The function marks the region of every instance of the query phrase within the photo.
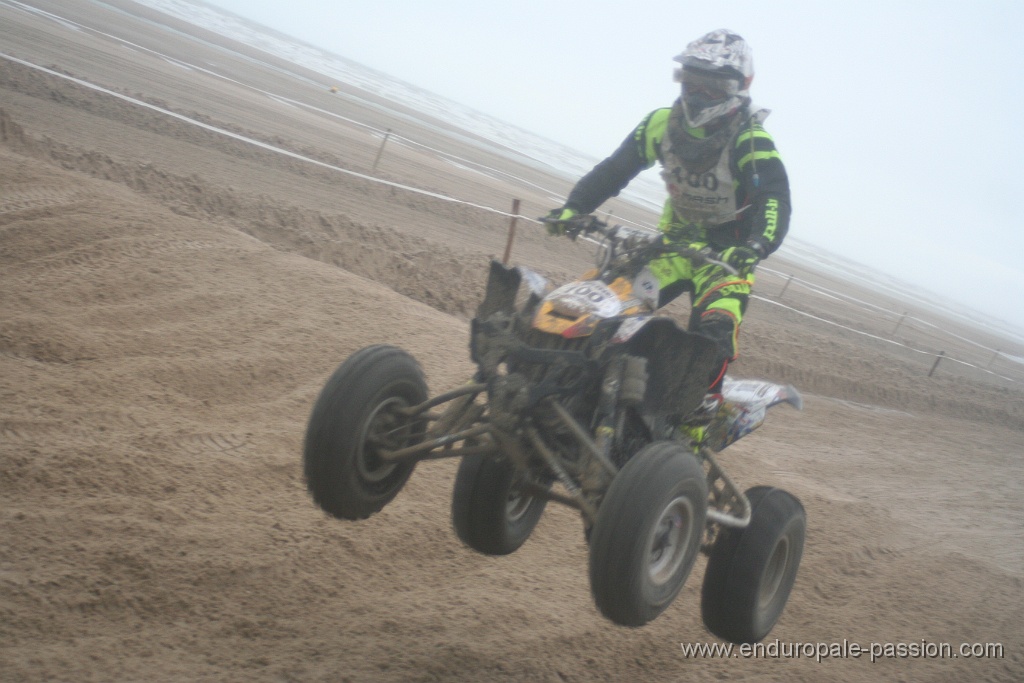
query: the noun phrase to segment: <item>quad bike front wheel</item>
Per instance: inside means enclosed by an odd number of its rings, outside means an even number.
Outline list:
[[[708,492],[705,472],[694,455],[679,443],[661,441],[646,446],[630,459],[614,478],[600,506],[590,537],[590,581],[595,603],[604,616],[619,625],[639,627],[654,619],[670,605],[686,581],[698,556],[706,519]]]
[[[389,345],[375,345],[360,350],[343,362],[328,380],[315,403],[307,427],[304,448],[304,472],[308,488],[315,502],[324,510],[335,517],[352,520],[363,519],[379,511],[396,496],[407,481],[415,466],[415,461],[388,462],[378,456],[379,449],[395,450],[414,444],[421,439],[425,429],[423,422],[407,416],[402,410],[421,403],[427,399],[427,386],[420,366],[412,356],[403,350]]]
[[[452,504],[452,524],[459,538],[472,549],[487,555],[507,555],[517,550],[528,539],[541,516],[548,501],[523,492],[518,485],[516,470],[510,461],[485,454],[465,456],[460,464],[455,481]]]
[[[703,621],[710,632],[727,641],[739,644],[759,642],[768,634],[779,619],[793,587],[803,550],[807,516],[799,499],[781,489],[759,486],[745,492],[753,509],[750,524],[744,529],[722,528],[713,546],[707,566],[702,591],[701,608]]]

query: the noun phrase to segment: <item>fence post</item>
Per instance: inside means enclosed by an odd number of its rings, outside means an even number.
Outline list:
[[[937,357],[929,373],[928,372],[928,377],[931,377],[935,371],[945,353],[943,350]]]
[[[893,337],[896,334],[905,318],[907,317],[908,313],[904,312],[898,321],[892,333],[891,333]]]
[[[517,218],[520,210],[520,200],[517,198],[513,199],[511,214],[512,213],[508,234],[507,242],[502,263],[507,265],[509,261],[513,242],[515,235]]]
[[[788,279],[780,293],[779,292],[778,298],[781,299],[789,285],[792,281],[794,276],[790,275]]]
[[[391,134],[391,129],[387,129],[381,145],[378,151],[372,166],[371,172],[376,172],[378,164],[380,160],[385,146],[387,141]]]

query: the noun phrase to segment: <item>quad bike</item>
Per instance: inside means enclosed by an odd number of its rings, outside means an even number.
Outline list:
[[[602,615],[621,626],[642,626],[665,610],[681,590],[700,552],[709,555],[700,602],[705,626],[717,636],[736,643],[761,641],[779,619],[794,583],[804,544],[805,513],[799,500],[779,488],[757,486],[741,493],[719,464],[715,453],[762,424],[767,408],[785,401],[800,409],[802,400],[793,388],[757,381],[726,381],[723,403],[710,423],[695,423],[718,352],[714,341],[681,329],[671,318],[657,315],[658,285],[646,264],[668,252],[711,263],[716,255],[666,246],[660,238],[604,224],[589,216],[573,223],[569,235],[598,234],[602,245],[596,268],[576,281],[554,289],[538,274],[492,261],[485,296],[471,324],[470,353],[479,370],[468,384],[431,398],[420,366],[408,352],[390,345],[372,345],[353,354],[332,374],[314,405],[304,441],[304,473],[314,501],[331,516],[356,521],[378,512],[399,493],[418,461],[461,456],[454,486],[451,521],[459,538],[472,549],[492,556],[513,553],[527,540],[550,500],[579,510],[589,548],[589,573],[593,597]]]

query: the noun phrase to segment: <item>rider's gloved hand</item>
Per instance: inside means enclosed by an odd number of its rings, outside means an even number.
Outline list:
[[[736,269],[741,277],[745,277],[749,276],[760,261],[763,258],[754,245],[730,247],[722,251],[720,255],[722,261],[728,264]]]
[[[565,236],[570,220],[579,214],[575,210],[567,207],[551,210],[544,218],[544,221],[548,234],[552,236]]]

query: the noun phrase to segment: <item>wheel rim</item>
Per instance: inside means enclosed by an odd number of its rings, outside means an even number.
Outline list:
[[[789,541],[787,537],[783,536],[776,545],[767,564],[758,597],[758,607],[762,610],[769,606],[774,599],[783,581],[789,562]]]
[[[383,460],[375,452],[381,447],[392,450],[406,446],[411,436],[410,430],[412,423],[405,421],[394,409],[408,407],[407,401],[397,397],[392,397],[378,404],[364,424],[359,443],[361,444],[357,459],[357,467],[361,478],[368,483],[379,483],[387,479],[401,463],[390,463]]]
[[[516,489],[511,489],[506,502],[506,519],[510,522],[517,522],[525,516],[530,507],[532,500],[532,496],[525,495],[520,491]]]
[[[671,501],[662,512],[651,536],[648,569],[650,580],[657,585],[663,585],[669,581],[685,560],[692,536],[694,515],[693,505],[687,497],[679,496]]]

